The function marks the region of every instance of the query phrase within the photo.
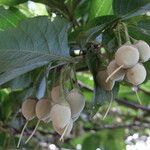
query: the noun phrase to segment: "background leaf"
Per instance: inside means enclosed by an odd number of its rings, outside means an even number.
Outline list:
[[[82,144],[82,150],[96,150],[100,145],[100,136],[97,134],[91,134],[90,136],[86,137]],[[92,144],[89,144],[90,143]]]

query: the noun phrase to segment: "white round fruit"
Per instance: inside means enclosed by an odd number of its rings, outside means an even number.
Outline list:
[[[97,74],[97,78],[96,76],[97,80],[97,82],[99,86],[105,90],[110,91],[112,90],[115,84],[115,81],[109,80],[107,83],[106,80],[108,76],[107,70],[101,70],[103,71],[99,71]]]
[[[125,75],[125,69],[123,69],[121,68],[120,70],[113,75],[110,79],[110,80],[117,81],[122,81],[124,79]],[[112,60],[107,67],[107,70],[108,76],[112,74],[118,67],[118,66],[115,61],[116,60]]]
[[[118,66],[122,66],[122,68],[130,68],[134,66],[134,65],[138,63],[139,59],[139,53],[137,48],[131,45],[124,45],[120,47],[115,54],[115,61]]]
[[[54,126],[57,126],[59,128],[64,128],[69,122],[71,118],[71,111],[70,106],[66,106],[61,104],[57,104],[53,106],[50,113],[50,117]]]
[[[129,69],[127,69],[126,77],[128,82],[134,85],[138,85],[142,83],[143,83],[146,78],[146,73],[147,75],[145,67],[141,64],[137,63],[139,64],[137,64],[133,67]]]
[[[139,40],[139,41],[135,43],[135,48],[136,46],[138,50],[140,55],[140,60],[143,62],[145,62],[149,60],[150,58],[150,47],[145,41]]]
[[[22,110],[22,114],[26,119],[27,120],[31,120],[35,117],[36,113],[35,115],[35,109],[37,101],[38,100],[32,99],[28,98],[30,99],[25,100],[22,105],[21,112]]]
[[[51,120],[50,115],[51,105],[50,100],[46,99],[42,99],[40,100],[39,100],[36,106],[36,115],[38,119],[44,121],[45,122],[49,122]]]
[[[83,109],[85,105],[85,101],[83,95],[77,90],[79,89],[74,89],[70,91],[66,98],[66,99],[70,106],[71,110],[71,117],[73,118],[77,116],[79,115],[77,114],[80,114]]]

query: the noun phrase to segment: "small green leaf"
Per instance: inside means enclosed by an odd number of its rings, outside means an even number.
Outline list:
[[[44,97],[46,89],[46,77],[44,76],[43,75],[42,73],[41,78],[40,77],[38,82],[39,82],[38,86],[36,90],[36,96],[38,99],[42,99],[40,98]]]

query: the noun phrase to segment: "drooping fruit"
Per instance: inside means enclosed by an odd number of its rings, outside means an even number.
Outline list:
[[[53,104],[57,104],[60,103],[61,98],[60,100],[61,93],[60,86],[55,86],[57,87],[53,87],[51,93],[52,100]]]
[[[85,101],[83,96],[79,91],[79,90],[74,88],[74,89],[71,90],[68,94],[66,98],[66,99],[68,102],[70,106],[71,110],[71,116],[72,118],[76,117],[80,114],[83,109],[85,105]]]
[[[36,115],[38,119],[44,121],[45,122],[49,122],[51,120],[50,115],[51,108],[51,104],[49,99],[42,99],[40,100],[39,100],[36,106]]]
[[[21,110],[22,112],[22,114],[25,118],[27,120],[21,132],[20,137],[18,141],[17,148],[19,148],[23,134],[27,126],[29,121],[33,119],[34,119],[34,118],[36,115],[35,110],[37,102],[37,100],[29,98],[27,100],[23,102]]]
[[[33,136],[37,129],[41,121],[43,121],[47,123],[48,122],[51,120],[50,115],[51,105],[50,100],[46,99],[42,99],[38,101],[36,105],[36,108],[35,109],[37,118],[39,119],[33,131],[26,141],[25,144],[28,143]]]
[[[137,48],[131,45],[124,45],[120,47],[115,54],[115,61],[118,66],[122,66],[122,68],[130,68],[134,66],[134,65],[138,63],[139,59],[139,53]]]
[[[117,81],[122,81],[124,79],[125,73],[125,69],[123,69],[121,68],[120,70],[110,77],[110,80]],[[118,67],[118,66],[115,61],[116,60],[112,60],[107,67],[107,70],[108,76],[112,74]]]
[[[113,88],[115,84],[115,81],[109,80],[107,83],[106,80],[108,76],[107,70],[103,70],[98,72],[96,77],[97,81],[97,82],[101,88],[105,89],[103,90],[111,91]]]
[[[138,41],[134,44],[137,49],[138,49],[140,56],[140,60],[143,62],[145,62],[149,60],[150,58],[150,46],[144,41],[140,40]]]
[[[37,100],[29,98],[30,99],[25,100],[22,105],[21,112],[22,110],[22,114],[26,119],[27,120],[32,120],[35,116],[35,109],[37,101]]]
[[[138,85],[142,83],[143,83],[146,78],[146,73],[147,75],[145,67],[141,64],[139,63],[137,64],[133,67],[129,69],[127,69],[126,77],[128,82],[134,85]]]
[[[50,117],[54,126],[57,126],[57,128],[61,128],[61,129],[65,127],[69,122],[71,118],[71,111],[70,106],[59,104],[55,104],[52,108],[50,113]]]
[[[70,133],[73,127],[73,120],[71,118],[68,125],[67,125],[64,128],[59,128],[56,125],[53,125],[54,129],[58,134],[62,135],[64,133],[64,137],[67,137]],[[66,129],[66,127],[68,128]],[[65,131],[65,129],[67,130]],[[65,133],[64,133],[65,132]]]

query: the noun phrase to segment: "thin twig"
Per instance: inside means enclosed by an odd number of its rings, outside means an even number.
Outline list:
[[[130,101],[123,99],[125,100],[121,99],[115,99],[115,100],[118,104],[126,106],[136,110],[140,109],[139,110],[145,111],[149,113],[150,113],[150,107],[143,106],[132,102],[128,102]],[[80,81],[78,81],[78,84],[82,87],[92,92],[93,92],[93,89],[90,87],[86,85]]]
[[[111,125],[106,125],[98,127],[95,127],[91,129],[92,128],[83,128],[87,131],[92,130],[98,131],[106,129],[113,129],[128,128],[136,128],[134,127],[143,128],[149,128],[150,127],[150,123],[146,124],[145,122],[144,124],[139,122],[133,122],[135,123],[125,124],[121,124],[117,125],[119,124]]]
[[[116,102],[119,104],[130,107],[131,108],[136,110],[140,109],[138,110],[146,111],[150,113],[150,107],[143,106],[132,102],[130,102],[126,100],[120,99],[116,99]]]

